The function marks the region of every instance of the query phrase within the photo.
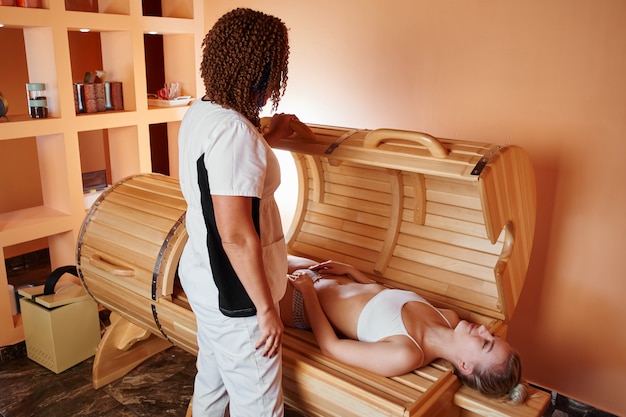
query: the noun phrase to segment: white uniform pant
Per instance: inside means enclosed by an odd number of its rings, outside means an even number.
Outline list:
[[[262,348],[256,350],[254,346],[261,336],[257,317],[232,318],[223,315],[218,308],[204,303],[195,306],[190,297],[190,301],[196,317],[198,328],[197,334],[199,350],[192,408],[193,417],[223,417],[228,404],[231,417],[283,417],[284,407],[282,389],[282,352],[271,358],[261,356]]]

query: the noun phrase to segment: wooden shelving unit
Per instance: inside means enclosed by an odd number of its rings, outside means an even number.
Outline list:
[[[47,239],[52,269],[62,265],[75,264],[76,239],[85,214],[80,155],[79,133],[102,129],[107,137],[111,181],[116,182],[131,174],[152,172],[149,128],[151,124],[166,123],[169,139],[175,138],[186,107],[154,108],[148,106],[146,75],[152,65],[162,65],[168,82],[181,82],[183,94],[198,97],[202,90],[198,72],[203,34],[203,0],[161,0],[161,16],[145,16],[141,0],[94,0],[90,1],[42,0],[42,8],[0,6],[0,24],[23,30],[29,81],[46,83],[49,115],[48,119],[33,119],[17,116],[0,124],[0,140],[36,139],[43,204],[0,214],[0,260],[4,265],[6,248],[41,239]],[[124,110],[85,114],[75,113],[71,59],[81,56],[79,52],[70,50],[67,33],[85,28],[100,34],[102,63],[108,79],[123,82]],[[7,272],[4,266],[0,270],[0,347],[23,341],[21,318],[10,311]],[[145,59],[144,36],[155,33],[163,37],[164,62],[148,64]],[[97,11],[81,11],[73,7],[73,2],[82,6],[89,2]],[[174,176],[177,168],[175,153],[171,159]]]

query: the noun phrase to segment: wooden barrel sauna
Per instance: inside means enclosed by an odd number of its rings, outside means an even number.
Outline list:
[[[289,253],[319,260],[331,259],[351,263],[374,280],[389,286],[417,291],[438,306],[455,309],[461,316],[486,325],[493,332],[504,338],[525,280],[534,233],[536,205],[534,172],[529,157],[521,147],[436,138],[422,133],[381,129],[371,131],[309,124],[308,136],[299,132],[272,145],[292,154],[298,174],[298,198],[293,221],[286,237]],[[103,194],[94,204],[83,224],[77,246],[78,271],[84,286],[96,301],[115,313],[94,358],[93,381],[96,388],[117,379],[155,353],[176,344],[190,353],[197,354],[195,319],[176,276],[176,268],[187,237],[184,221],[186,205],[176,179],[156,174],[144,174],[125,179]],[[410,417],[452,416],[459,417],[494,416],[536,417],[544,414],[550,395],[534,388],[527,405],[516,407],[488,398],[460,384],[446,361],[439,360],[399,377],[387,378],[339,362],[322,354],[311,332],[287,328],[283,340],[283,388],[286,402],[309,416],[328,417],[387,416]]]
[[[98,303],[132,323],[191,352],[197,352],[195,319],[190,309],[176,274],[178,263],[188,235],[184,223],[186,204],[176,179],[158,174],[142,174],[129,177],[112,186],[97,199],[86,216],[79,234],[76,252],[79,276],[85,289]]]

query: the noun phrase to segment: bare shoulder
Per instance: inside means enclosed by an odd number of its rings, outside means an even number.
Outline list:
[[[452,329],[456,327],[460,320],[459,316],[458,315],[454,310],[448,309],[439,309],[440,311],[443,315],[448,321],[452,327]]]

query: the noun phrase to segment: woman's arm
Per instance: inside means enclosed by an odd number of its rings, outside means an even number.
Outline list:
[[[300,276],[290,276],[291,283],[303,294],[304,304],[308,319],[317,342],[324,354],[349,365],[356,366],[384,376],[396,376],[412,371],[422,363],[422,354],[407,337],[405,343],[397,341],[363,342],[347,339],[343,339],[338,337],[328,319],[323,311],[312,282],[309,276]]]
[[[290,274],[294,272],[295,270],[308,268],[317,264],[317,261],[307,258],[288,254],[287,258],[288,260],[288,273]]]
[[[285,138],[291,135],[294,131],[290,125],[292,120],[297,120],[296,115],[280,113],[278,114],[274,114],[269,125],[267,129],[263,134],[264,138],[271,147],[278,140]]]
[[[325,261],[310,267],[310,269],[323,273],[334,275],[344,275],[348,276],[357,282],[367,284],[376,282],[368,277],[360,271],[353,266],[348,264],[330,260]]]
[[[251,198],[246,197],[212,195],[213,200],[216,222],[224,250],[227,255],[232,266],[255,306],[261,332],[261,338],[257,343],[256,348],[264,346],[263,355],[273,356],[278,352],[278,348],[282,342],[283,325],[274,304],[268,282],[266,278],[262,255],[261,243],[255,229],[251,214]]]

